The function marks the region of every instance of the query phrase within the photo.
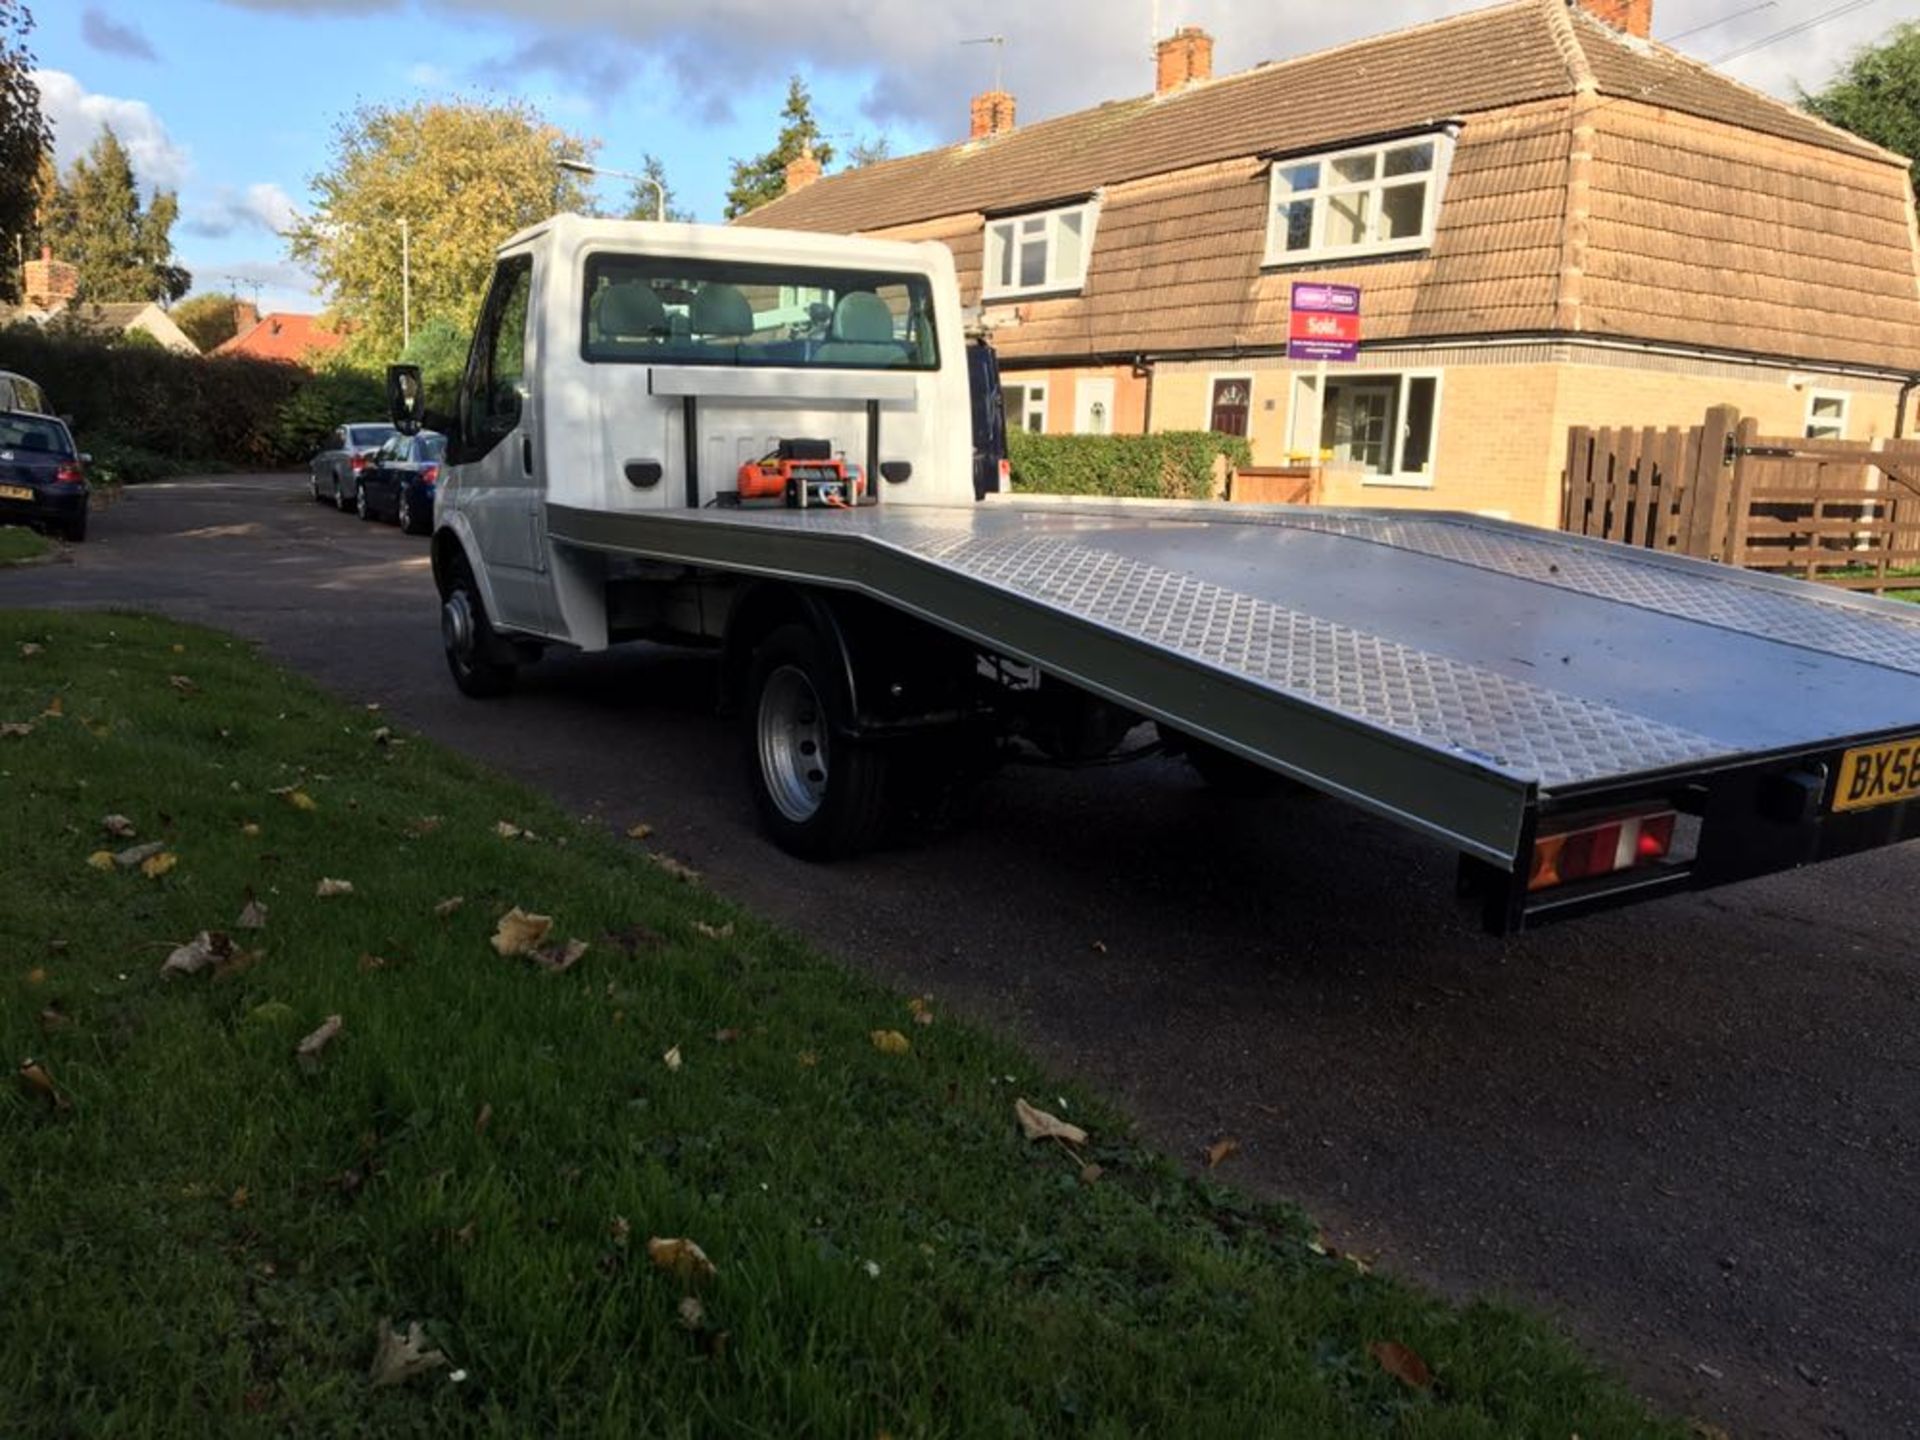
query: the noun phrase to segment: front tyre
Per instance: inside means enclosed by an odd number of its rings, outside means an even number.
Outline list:
[[[852,703],[843,669],[832,664],[828,648],[806,625],[790,624],[773,631],[755,651],[747,684],[747,766],[756,807],[767,831],[782,849],[806,859],[825,860],[853,855],[876,845],[886,833],[887,752],[846,738]]]
[[[398,525],[402,532],[409,535],[419,533],[412,503],[410,487],[403,484],[399,492],[396,517]]]
[[[492,657],[502,647],[489,621],[471,570],[462,562],[454,576],[442,603],[441,621],[443,645],[450,672],[458,689],[471,698],[493,698],[506,694],[514,687],[518,667]]]
[[[376,519],[365,488],[363,484],[356,488],[355,503],[354,507],[359,519],[366,523]]]

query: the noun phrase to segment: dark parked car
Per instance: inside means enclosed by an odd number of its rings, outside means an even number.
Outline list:
[[[336,509],[355,509],[358,478],[373,453],[395,434],[393,426],[383,421],[341,425],[330,432],[324,447],[310,459],[310,489],[315,502],[333,502]]]
[[[0,411],[0,523],[31,523],[56,530],[68,540],[78,542],[86,538],[90,492],[85,467],[90,457],[79,453],[65,424],[53,417],[16,411]]]
[[[424,534],[432,530],[435,492],[447,445],[444,435],[424,430],[413,436],[395,434],[373,455],[359,474],[355,505],[362,520],[392,519],[408,534]]]

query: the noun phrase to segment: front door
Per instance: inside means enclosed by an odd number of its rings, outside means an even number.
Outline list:
[[[1210,429],[1216,432],[1243,437],[1247,435],[1251,395],[1251,383],[1248,378],[1234,377],[1213,380],[1210,411]]]
[[[1113,432],[1113,415],[1115,383],[1111,377],[1082,377],[1075,382],[1075,432],[1082,434],[1109,434]]]
[[[467,517],[487,569],[497,621],[510,628],[540,630],[546,621],[544,548],[538,519],[542,494],[534,396],[531,312],[533,257],[519,254],[499,262],[483,308],[463,381],[457,506]]]

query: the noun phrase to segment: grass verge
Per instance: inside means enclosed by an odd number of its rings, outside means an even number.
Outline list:
[[[625,841],[262,662],[239,640],[146,618],[0,613],[0,787],[7,874],[0,900],[0,1036],[21,1072],[0,1095],[0,1434],[1198,1435],[1641,1436],[1671,1434],[1536,1322],[1490,1303],[1451,1308],[1328,1250],[1302,1216],[1188,1175],[1130,1139],[1124,1122],[1002,1043],[853,976],[664,869]],[[495,922],[513,905],[556,917],[552,938],[590,944],[564,971],[494,953]],[[384,1388],[369,1380],[381,1322],[420,1332],[448,1363]],[[202,930],[226,930],[239,954],[212,972],[163,977],[170,952]],[[1014,1118],[1016,1096],[1088,1128],[1086,1144],[1025,1140]],[[692,1238],[717,1268],[653,1263],[654,1238]],[[146,841],[165,846],[145,869],[91,856]],[[340,1033],[304,1064],[295,1046],[337,1014]],[[267,907],[264,929],[237,928],[249,900]]]
[[[52,548],[50,540],[38,532],[23,526],[0,526],[0,568],[38,559],[48,554]]]

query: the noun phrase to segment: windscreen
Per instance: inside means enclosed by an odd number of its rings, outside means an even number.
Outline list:
[[[414,449],[415,460],[436,462],[445,460],[446,444],[445,436],[438,434],[423,434],[416,437]]]
[[[71,443],[65,428],[58,421],[16,413],[0,413],[0,450],[30,453],[41,453],[67,457],[72,455]]]
[[[588,361],[720,366],[932,370],[939,364],[931,284],[922,276],[798,265],[695,260],[666,257],[601,254],[586,259],[582,354]]]
[[[349,428],[350,444],[356,447],[371,447],[381,445],[396,433],[392,427],[387,425],[356,425]]]

